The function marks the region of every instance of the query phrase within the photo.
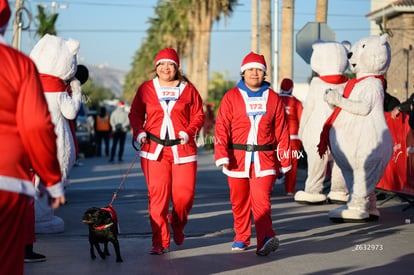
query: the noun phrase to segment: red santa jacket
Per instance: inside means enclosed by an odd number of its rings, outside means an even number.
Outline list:
[[[237,178],[248,178],[252,154],[254,154],[254,163],[256,176],[260,177],[277,174],[277,168],[281,166],[283,172],[287,172],[291,167],[290,144],[288,125],[285,115],[284,106],[277,93],[270,89],[264,91],[262,98],[266,103],[266,113],[262,115],[251,116],[247,115],[246,101],[247,93],[236,87],[226,93],[221,102],[216,122],[215,137],[215,158],[217,166],[228,164],[227,168],[223,166],[223,171],[226,175]],[[237,150],[229,149],[229,144],[242,144],[271,145],[274,150],[270,151],[260,151],[250,152],[242,150]]]
[[[195,142],[195,137],[199,132],[204,120],[203,107],[203,102],[197,90],[189,83],[181,83],[177,90],[179,95],[177,100],[164,101],[162,97],[163,90],[159,85],[158,78],[145,82],[139,87],[132,103],[129,115],[130,124],[134,132],[134,140],[149,133],[160,139],[168,139],[173,140],[185,135],[188,143],[175,145],[171,146],[174,157],[174,163],[183,163],[192,162],[197,160],[197,148]],[[156,160],[164,146],[151,140],[142,146],[140,153],[140,157]]]
[[[0,146],[0,189],[34,196],[34,187],[30,177],[31,167],[39,175],[53,197],[63,196],[63,186],[59,183],[61,179],[59,164],[57,158],[56,137],[47,104],[45,99],[37,70],[31,60],[26,56],[8,46],[0,43],[0,58],[1,62],[0,71],[0,135],[1,139]]]
[[[281,99],[284,104],[285,108],[285,113],[287,117],[288,125],[289,125],[290,139],[299,139],[298,132],[299,128],[299,124],[303,109],[302,103],[297,99],[293,96],[289,94],[285,94],[281,93],[282,94],[279,94]]]

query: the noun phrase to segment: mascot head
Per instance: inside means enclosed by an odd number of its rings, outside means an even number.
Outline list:
[[[348,51],[350,48],[350,43],[346,41],[341,43],[332,41],[317,41],[312,45],[313,51],[310,63],[312,70],[319,74],[320,76],[335,75],[342,75],[348,67]]]
[[[391,51],[390,46],[388,42],[388,34],[384,34],[380,36],[370,36],[363,38],[354,44],[349,54],[349,61],[352,71],[359,77],[366,75],[384,75],[388,69],[391,61]]]
[[[77,70],[77,56],[79,49],[79,41],[71,39],[66,40],[56,36],[47,34],[40,39],[31,52],[30,56],[36,65],[39,72],[57,77],[65,81],[72,79],[74,77]]]

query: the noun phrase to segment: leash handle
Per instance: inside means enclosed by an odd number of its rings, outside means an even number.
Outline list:
[[[109,205],[112,205],[118,194],[129,173],[131,170],[139,155],[139,151],[138,151],[128,170],[124,177],[123,178],[123,179],[120,185],[116,191],[115,191],[111,201]]]

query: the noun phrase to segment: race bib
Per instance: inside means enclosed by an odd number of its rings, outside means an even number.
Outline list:
[[[261,115],[265,115],[266,113],[266,100],[262,98],[248,98],[246,101],[246,108],[247,114],[248,116]]]
[[[159,101],[166,101],[168,100],[177,101],[179,97],[180,93],[180,88],[178,87],[159,87],[158,92]]]

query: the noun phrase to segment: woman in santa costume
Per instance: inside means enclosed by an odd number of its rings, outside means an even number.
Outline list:
[[[181,245],[184,241],[185,236],[183,230],[187,222],[187,218],[193,204],[196,178],[197,162],[197,150],[195,142],[195,137],[203,124],[203,102],[197,90],[179,71],[179,58],[175,50],[171,48],[165,48],[158,53],[155,62],[156,77],[152,80],[145,82],[139,87],[131,106],[129,117],[130,124],[134,132],[134,138],[141,146],[140,156],[142,169],[147,181],[149,200],[148,204],[150,221],[153,233],[150,254],[161,254],[169,251],[170,243],[170,237],[169,222],[173,230],[173,238],[176,245]],[[174,207],[169,215],[169,202],[171,198]]]
[[[242,78],[235,88],[228,91],[224,96],[221,102],[216,122],[215,137],[215,158],[217,167],[223,166],[223,173],[227,175],[234,219],[234,229],[236,234],[231,250],[245,250],[250,245],[251,227],[251,212],[253,212],[257,238],[257,246],[256,253],[262,257],[279,248],[279,241],[272,228],[270,195],[275,178],[279,172],[277,167],[281,167],[281,172],[286,173],[291,167],[291,157],[285,152],[290,152],[289,132],[283,103],[275,91],[270,88],[270,84],[264,80],[266,73],[266,63],[263,56],[251,52],[244,58],[241,68],[241,74]]]
[[[65,202],[63,185],[60,183],[61,175],[57,158],[56,137],[50,115],[36,67],[28,57],[10,47],[5,45],[4,32],[11,14],[7,0],[0,0],[0,59],[2,64],[0,68],[0,113],[0,136],[1,140],[0,147],[0,219],[2,223],[0,230],[0,274],[23,274],[24,264],[26,224],[25,220],[29,199],[35,195],[35,189],[30,177],[31,169],[38,174],[45,186],[48,193],[53,199],[52,207],[56,209]]]
[[[279,95],[284,104],[285,108],[285,112],[287,119],[289,127],[290,139],[291,150],[292,164],[292,169],[285,174],[284,184],[285,186],[285,191],[287,195],[292,195],[295,193],[295,189],[297,177],[297,167],[299,158],[302,156],[301,149],[302,143],[298,135],[299,124],[303,108],[302,103],[296,98],[292,95],[293,87],[293,80],[286,78],[282,80]]]

